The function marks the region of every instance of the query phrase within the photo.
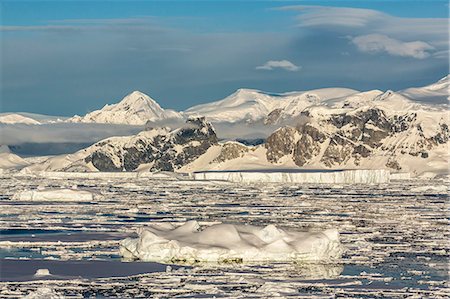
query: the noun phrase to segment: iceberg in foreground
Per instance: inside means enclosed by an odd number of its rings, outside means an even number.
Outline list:
[[[197,221],[190,221],[178,227],[168,224],[152,225],[140,230],[138,238],[128,238],[121,241],[120,252],[125,259],[138,259],[146,261],[174,263],[179,262],[189,263],[202,262],[262,262],[285,261],[308,262],[319,262],[334,261],[340,257],[342,253],[338,230],[330,229],[320,232],[310,232],[288,231],[280,229],[273,225],[262,227],[246,225],[217,224],[201,229]]]

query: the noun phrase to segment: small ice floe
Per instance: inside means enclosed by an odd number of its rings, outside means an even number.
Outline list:
[[[27,296],[23,297],[23,299],[63,299],[66,298],[62,295],[56,292],[52,289],[47,287],[41,287],[34,291],[30,292]]]
[[[49,270],[47,269],[38,269],[34,275],[36,277],[49,276],[51,275]]]
[[[190,221],[178,227],[170,225],[153,225],[140,230],[138,238],[128,238],[121,241],[120,252],[125,259],[139,259],[145,261],[181,263],[210,262],[265,262],[279,261],[318,262],[334,261],[341,257],[342,247],[339,240],[339,232],[335,229],[329,229],[321,232],[297,231],[288,231],[280,229],[273,225],[262,227],[246,225],[217,224],[201,229],[197,221]]]
[[[449,187],[445,185],[426,185],[428,186],[424,186],[414,187],[410,189],[412,192],[419,193],[431,193],[444,194],[448,193],[449,189]]]
[[[90,201],[101,198],[101,195],[97,194],[87,191],[75,189],[36,189],[34,190],[22,191],[15,194],[13,197],[14,200],[43,201]]]

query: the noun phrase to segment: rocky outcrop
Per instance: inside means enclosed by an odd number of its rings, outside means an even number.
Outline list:
[[[419,157],[425,159],[429,157],[429,151],[440,145],[448,143],[450,136],[448,125],[441,118],[439,125],[431,130],[428,126],[426,135],[423,128],[424,124],[417,112],[413,112],[389,116],[381,109],[373,107],[365,109],[351,110],[341,113],[316,114],[312,116],[308,110],[301,112],[308,121],[294,128],[289,126],[281,128],[268,137],[265,146],[267,150],[266,157],[269,162],[276,162],[285,156],[290,155],[297,166],[320,165],[330,168],[342,167],[350,165],[359,166],[362,161],[372,158],[376,155],[382,157],[386,157],[385,167],[400,171],[403,167],[398,160],[403,156]]]
[[[238,158],[242,157],[245,153],[249,152],[250,148],[244,145],[237,142],[228,142],[224,144],[223,143],[220,153],[212,162],[215,163],[219,163]]]
[[[296,128],[286,126],[288,127],[283,127],[277,130],[268,137],[266,141],[265,145],[267,149],[267,159],[269,162],[276,163],[282,157],[293,153],[297,142],[299,138],[299,134]]]
[[[157,129],[142,132],[136,136],[130,137],[124,137],[120,139],[109,139],[100,142],[94,145],[94,149],[85,159],[85,163],[92,163],[93,166],[100,171],[133,171],[143,164],[148,164],[153,163],[151,171],[173,171],[191,162],[203,154],[213,145],[217,144],[218,140],[215,131],[210,123],[202,118],[189,118],[185,126],[176,130],[172,131]]]

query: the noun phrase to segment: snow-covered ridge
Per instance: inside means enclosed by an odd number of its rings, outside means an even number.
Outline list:
[[[288,231],[278,228],[274,225],[267,225],[265,228],[247,225],[218,224],[201,229],[197,221],[190,221],[178,227],[168,224],[151,225],[140,230],[138,239],[127,238],[121,242],[120,252],[125,259],[139,259],[144,261],[193,263],[198,262],[253,262],[270,261],[319,262],[336,261],[342,255],[342,248],[339,241],[339,232],[334,229],[329,229],[322,232],[296,231]]]
[[[211,122],[223,122],[256,121],[264,118],[271,112],[276,109],[285,109],[291,113],[295,113],[298,109],[300,111],[305,107],[320,103],[321,101],[333,98],[346,96],[356,93],[356,90],[341,88],[325,88],[314,90],[301,92],[275,93],[269,93],[252,89],[239,89],[234,93],[222,100],[195,106],[188,109],[184,112],[187,115],[197,115],[206,116]]]
[[[105,105],[102,109],[94,111],[83,116],[75,116],[67,121],[74,122],[85,122],[108,123],[121,124],[142,125],[150,121],[154,121],[177,118],[181,118],[180,113],[170,110],[163,109],[157,102],[147,95],[138,91],[134,91],[123,98],[119,103],[110,105]]]

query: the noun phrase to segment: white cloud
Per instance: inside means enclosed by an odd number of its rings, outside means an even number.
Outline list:
[[[379,36],[359,40],[364,43],[365,39],[378,40],[368,46],[372,52],[379,52],[384,51],[393,55],[406,56],[418,58],[425,58],[433,52],[448,51],[449,38],[448,35],[448,18],[413,18],[393,16],[376,10],[345,7],[319,6],[296,5],[278,8],[279,10],[298,11],[299,13],[296,17],[298,27],[302,28],[302,30],[310,30],[316,33],[316,30],[321,30],[330,31],[338,35],[362,36],[376,34]],[[361,49],[368,49],[362,45]],[[406,40],[414,42],[402,42]]]
[[[363,35],[352,38],[351,41],[360,51],[368,53],[380,53],[384,52],[394,56],[411,57],[418,59],[422,59],[430,56],[429,51],[434,49],[434,47],[427,43],[423,41],[419,41],[405,42],[390,37],[385,35],[379,34],[369,34],[367,35]]]
[[[262,65],[255,68],[258,70],[266,70],[283,69],[289,71],[298,71],[302,68],[298,66],[287,60],[281,60],[277,61],[275,60],[271,60],[269,61],[268,61]]]

